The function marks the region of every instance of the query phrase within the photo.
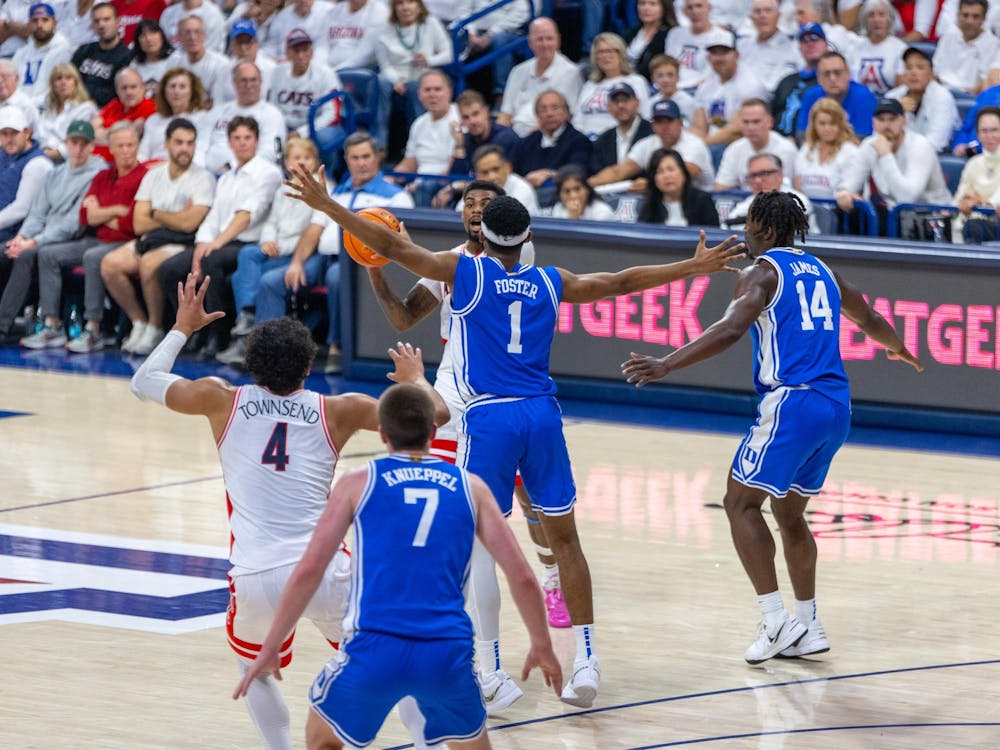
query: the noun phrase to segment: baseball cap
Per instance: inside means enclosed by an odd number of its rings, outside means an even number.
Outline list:
[[[8,130],[6,129],[21,131],[28,127],[29,123],[23,110],[18,106],[10,104],[0,107],[0,130]]]
[[[731,32],[716,25],[700,39],[703,48],[707,50],[716,47],[723,47],[731,49],[736,49],[736,42],[735,35]]]
[[[881,114],[892,114],[898,116],[903,116],[904,112],[901,102],[894,98],[883,97],[878,100],[874,113],[875,117]]]
[[[800,41],[811,41],[817,39],[826,40],[825,32],[821,24],[815,22],[811,22],[802,25],[797,32],[797,39]]]
[[[672,99],[664,99],[655,103],[652,110],[652,118],[655,119],[659,117],[674,119],[681,119],[681,114],[678,106]]]
[[[38,2],[31,5],[29,11],[29,18],[40,17],[42,16],[55,17],[55,12],[53,6],[48,3],[42,2]]]
[[[610,88],[608,94],[609,100],[619,94],[625,94],[631,98],[636,98],[636,94],[634,88],[629,84],[620,80]]]
[[[257,34],[257,30],[253,21],[244,19],[242,19],[235,22],[232,26],[229,34],[229,38],[232,39],[237,36],[245,34],[255,38]]]
[[[74,120],[69,125],[66,132],[66,138],[73,137],[80,137],[92,143],[95,139],[95,133],[92,124],[85,120]]]
[[[915,54],[921,56],[926,60],[933,65],[933,61],[931,55],[929,55],[927,51],[919,47],[914,46],[910,46],[903,52],[902,58],[904,61],[909,57]]]
[[[299,28],[295,28],[287,35],[285,41],[286,47],[291,47],[302,44],[311,44],[312,40],[309,34],[303,29]]]

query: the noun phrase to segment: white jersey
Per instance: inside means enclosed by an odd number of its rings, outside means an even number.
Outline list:
[[[261,572],[299,561],[302,556],[325,507],[338,457],[327,427],[324,395],[302,389],[288,396],[277,396],[258,386],[248,385],[238,388],[229,420],[218,445],[226,491],[231,534],[231,575]]]

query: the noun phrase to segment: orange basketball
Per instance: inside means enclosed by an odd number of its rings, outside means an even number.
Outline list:
[[[346,251],[354,261],[361,265],[371,267],[378,267],[384,265],[390,261],[377,253],[345,229],[343,235],[343,241]],[[393,214],[384,208],[376,207],[369,207],[356,211],[357,215],[371,221],[381,223],[397,233],[400,228],[400,222]]]

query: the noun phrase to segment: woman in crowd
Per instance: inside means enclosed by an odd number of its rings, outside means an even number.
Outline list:
[[[648,111],[649,85],[647,80],[634,72],[628,60],[625,43],[619,35],[609,32],[597,34],[591,47],[590,56],[592,68],[589,79],[582,87],[575,108],[572,123],[579,131],[594,139],[606,130],[616,126],[617,122],[608,111],[608,90],[617,83],[624,82],[631,86],[640,102],[640,112]]]
[[[637,0],[636,10],[639,24],[627,32],[624,37],[627,48],[628,59],[637,73],[647,79],[651,79],[650,62],[655,55],[663,53],[667,32],[678,24],[672,0]]]
[[[669,226],[719,226],[719,217],[711,196],[706,192],[694,187],[682,156],[674,149],[659,149],[652,154],[647,171],[650,176],[643,204],[639,212],[638,221]]]
[[[811,198],[834,199],[838,185],[843,184],[843,178],[848,166],[858,153],[853,130],[841,105],[831,98],[822,98],[817,101],[810,112],[804,142],[798,154],[795,166],[793,182],[794,188]]]
[[[146,86],[146,96],[152,98],[155,94],[159,81],[170,66],[167,58],[175,51],[156,19],[143,19],[137,26],[133,43],[133,56],[130,65],[138,71]]]
[[[194,124],[198,133],[194,163],[203,166],[213,123],[210,112],[206,105],[207,96],[198,76],[185,68],[172,68],[163,75],[154,97],[156,111],[146,121],[139,150],[139,161],[162,160],[167,158],[165,147],[165,131],[171,119],[182,115]]]
[[[861,9],[861,25],[864,35],[852,49],[848,57],[849,67],[852,79],[867,87],[878,96],[895,87],[904,67],[902,56],[906,49],[906,43],[891,34],[897,19],[896,11],[889,0],[866,0]]]
[[[610,206],[596,194],[594,188],[587,183],[584,171],[574,163],[559,168],[555,178],[558,199],[552,210],[552,218],[582,219],[600,221],[617,221],[616,217]]]
[[[89,122],[97,114],[98,108],[91,98],[76,67],[70,62],[55,65],[49,77],[49,89],[46,99],[46,105],[37,122],[36,137],[44,152],[49,158],[58,163],[64,161],[66,156],[64,140],[68,125],[75,120],[84,120]]]

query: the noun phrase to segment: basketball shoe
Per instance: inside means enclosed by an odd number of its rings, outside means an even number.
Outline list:
[[[545,581],[543,588],[545,595],[545,603],[548,615],[548,624],[554,628],[570,628],[572,623],[562,592],[558,575],[552,575]]]
[[[782,650],[777,656],[781,658],[792,658],[810,655],[816,655],[829,651],[830,645],[822,625],[818,619],[814,619],[809,625],[806,633],[798,643]]]
[[[509,675],[502,669],[485,675],[479,674],[480,687],[487,713],[491,717],[501,713],[523,696],[523,692]]]
[[[587,708],[591,707],[597,694],[600,682],[600,665],[596,655],[591,655],[588,660],[575,662],[572,677],[569,683],[565,686],[561,695],[561,700],[565,703],[578,707]]]
[[[778,627],[772,631],[768,630],[764,621],[760,623],[757,639],[745,650],[745,659],[749,664],[756,665],[773,657],[787,648],[798,645],[807,632],[806,626],[787,612],[783,612],[784,618]]]

